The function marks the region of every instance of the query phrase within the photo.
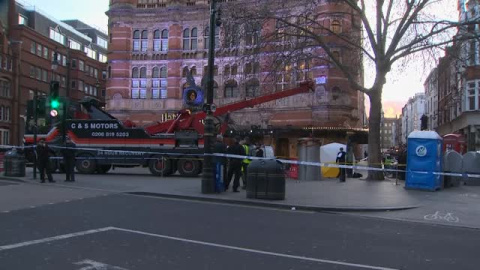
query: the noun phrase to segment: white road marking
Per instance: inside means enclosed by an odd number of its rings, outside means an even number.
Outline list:
[[[78,270],[127,270],[127,269],[115,266],[110,265],[103,263],[87,259],[82,261],[74,263],[76,265],[81,265],[79,266],[86,265],[88,266],[84,266]]]
[[[0,246],[0,251],[9,250],[23,247],[38,244],[60,240],[102,232],[114,230],[138,234],[148,236],[182,242],[227,249],[258,254],[280,257],[305,261],[353,267],[366,269],[381,270],[398,270],[393,268],[383,267],[361,264],[350,263],[339,261],[330,260],[301,256],[252,249],[220,244],[183,238],[151,233],[141,231],[126,229],[115,227],[105,227],[102,228],[84,231],[56,236],[52,237],[29,241],[8,245]]]
[[[74,233],[67,234],[51,237],[35,240],[17,243],[15,244],[0,246],[0,252],[5,250],[9,250],[23,247],[38,244],[49,242],[66,239],[91,234],[108,231],[111,230],[116,229],[112,227],[106,227],[104,228],[90,230]]]
[[[272,252],[253,249],[245,248],[214,243],[194,240],[157,234],[121,228],[113,227],[113,229],[120,231],[134,233],[149,236],[171,240],[201,245],[214,247],[235,250],[246,252],[279,257],[308,261],[320,263],[339,265],[346,266],[368,269],[381,270],[397,270],[393,268],[382,267],[360,264],[350,263],[338,261],[321,259],[313,258],[311,257],[299,256],[287,254]]]

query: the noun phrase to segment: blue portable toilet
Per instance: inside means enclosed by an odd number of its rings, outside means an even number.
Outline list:
[[[442,186],[442,176],[432,172],[442,172],[442,139],[435,131],[414,131],[408,136],[407,157],[407,174],[405,188],[414,189],[418,189],[434,191],[440,189]]]

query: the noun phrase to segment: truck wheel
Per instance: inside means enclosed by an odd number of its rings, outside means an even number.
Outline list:
[[[81,154],[77,157],[76,164],[76,168],[79,173],[87,174],[91,174],[95,172],[97,165],[96,167],[96,162],[92,155],[88,154]]]
[[[201,163],[199,160],[185,159],[180,159],[178,162],[178,170],[180,174],[180,175],[185,176],[191,177],[192,176],[196,176],[200,173],[201,169]]]
[[[149,167],[150,171],[153,175],[160,176],[167,176],[172,174],[172,164],[170,159],[162,157],[163,156],[154,156],[150,159],[149,163]]]
[[[100,174],[105,174],[110,170],[112,166],[110,165],[100,165],[99,167],[98,165],[97,172]]]

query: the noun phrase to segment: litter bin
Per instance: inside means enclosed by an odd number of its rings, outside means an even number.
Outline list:
[[[272,159],[270,160],[253,160],[250,164],[248,168],[247,188],[246,193],[247,198],[251,198],[275,200],[285,200],[285,175],[282,163],[276,160]]]
[[[453,151],[447,151],[444,156],[444,172],[449,173],[462,173],[462,167],[463,159],[462,155],[457,152],[452,150]],[[454,187],[458,187],[460,184],[462,178],[463,177],[446,175],[443,177],[444,181],[444,188]]]
[[[25,160],[24,156],[19,153],[18,152],[14,147],[13,149],[5,154],[4,161],[4,175],[6,176],[19,177],[24,177],[25,175]]]

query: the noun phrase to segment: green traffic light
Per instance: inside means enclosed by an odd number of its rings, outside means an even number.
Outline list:
[[[51,103],[50,104],[52,109],[58,109],[60,105],[60,102],[57,100],[51,100]]]

